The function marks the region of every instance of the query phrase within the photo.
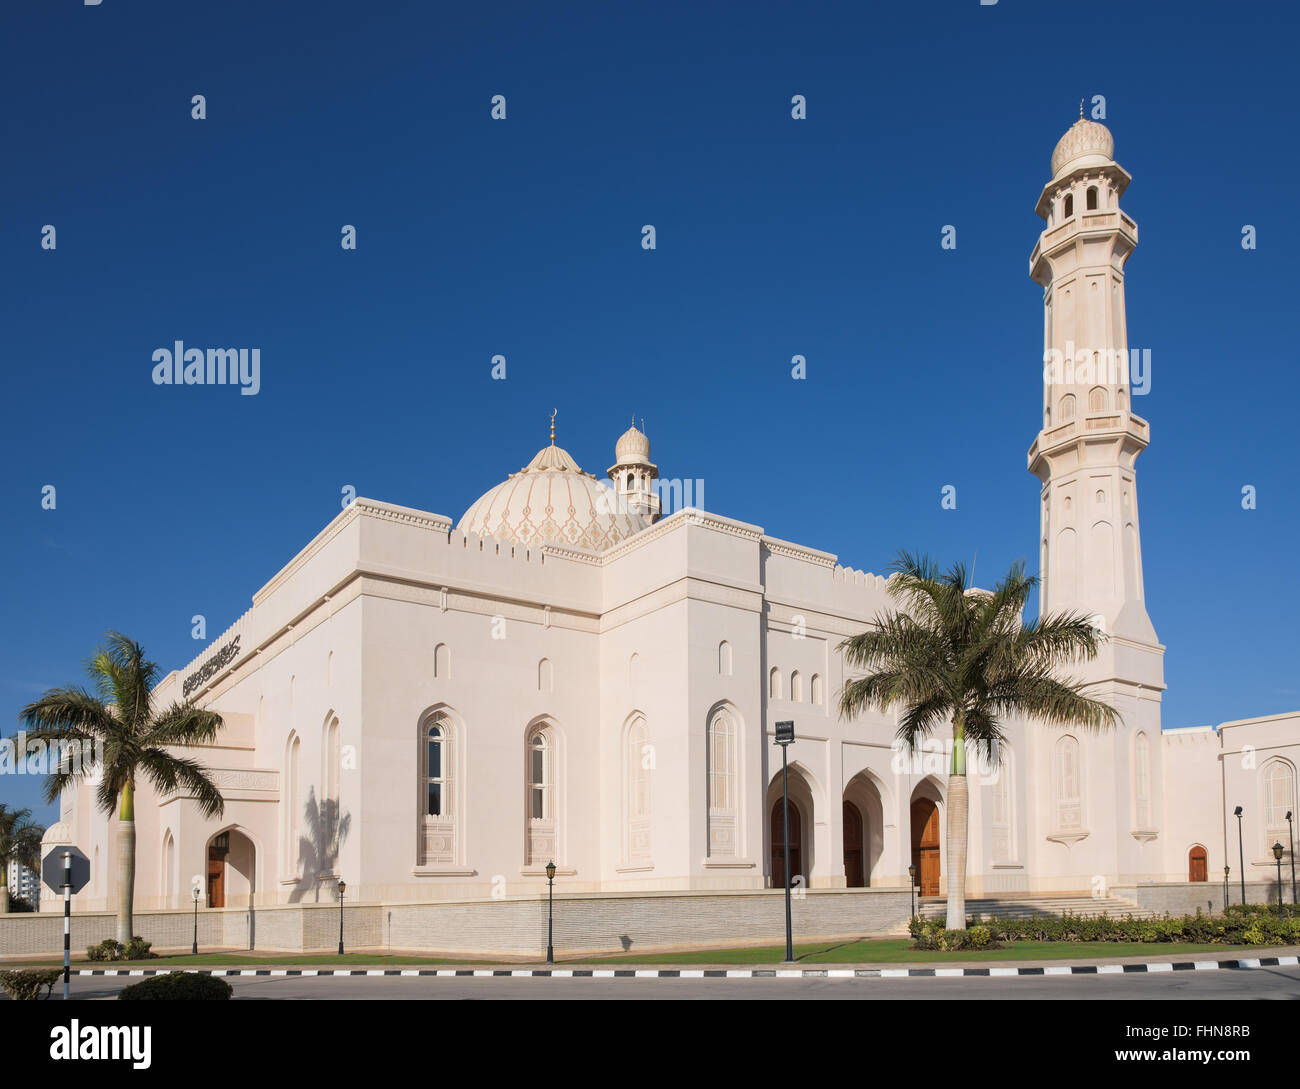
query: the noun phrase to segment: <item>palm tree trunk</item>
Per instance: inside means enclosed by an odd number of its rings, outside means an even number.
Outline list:
[[[7,914],[9,911],[9,904],[10,896],[7,884],[7,863],[2,859],[0,859],[0,914]]]
[[[966,925],[965,910],[965,886],[968,844],[968,789],[965,762],[964,724],[960,716],[954,719],[952,769],[948,781],[947,804],[947,846],[948,878],[946,928],[951,929],[964,929]]]
[[[123,788],[117,838],[117,941],[124,946],[133,938],[133,891],[135,872],[136,835],[134,821],[133,784],[128,781]]]

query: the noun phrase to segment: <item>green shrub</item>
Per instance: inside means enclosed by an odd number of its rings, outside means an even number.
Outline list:
[[[115,939],[106,939],[97,945],[89,947],[87,951],[87,958],[92,961],[111,961],[119,959],[123,948]]]
[[[87,958],[92,961],[131,961],[147,959],[156,959],[156,955],[151,952],[151,943],[139,936],[135,936],[124,946],[113,939],[107,939],[95,946],[88,947]]]
[[[54,984],[61,979],[63,971],[60,967],[53,969],[33,969],[0,972],[0,987],[9,998],[16,1001],[48,999]],[[45,994],[40,994],[43,987]]]
[[[232,992],[231,986],[222,978],[193,973],[174,972],[164,975],[153,977],[123,989],[119,994],[119,1000],[163,1001],[180,1000],[230,1000]]]

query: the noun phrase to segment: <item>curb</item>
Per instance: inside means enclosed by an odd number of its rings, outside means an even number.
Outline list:
[[[167,975],[174,971],[224,977],[404,977],[487,978],[491,977],[534,978],[897,978],[1020,977],[1156,973],[1182,971],[1242,970],[1300,965],[1300,955],[1223,960],[1039,966],[1035,967],[824,969],[269,969],[82,969],[71,972],[76,976],[141,977]]]

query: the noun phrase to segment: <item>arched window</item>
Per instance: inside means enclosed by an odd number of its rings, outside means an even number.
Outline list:
[[[555,736],[549,723],[543,722],[530,729],[526,739],[527,783],[526,818],[526,865],[542,866],[555,859],[556,849]]]
[[[538,691],[548,693],[553,691],[553,670],[551,661],[546,658],[542,658],[538,665]]]
[[[169,828],[165,835],[162,853],[162,887],[164,908],[174,906],[172,900],[176,893],[175,856],[175,841]]]
[[[449,781],[449,761],[450,737],[444,721],[436,717],[426,731],[425,772],[426,793],[425,798],[425,813],[427,817],[440,818],[448,816],[450,812]]]
[[[434,869],[449,867],[459,863],[458,787],[456,781],[457,755],[457,727],[449,713],[439,710],[422,718],[419,734],[420,747],[417,761],[420,795],[420,815],[419,864]]]
[[[813,674],[811,680],[811,702],[815,705],[822,705],[824,697],[822,679],[819,674]]]
[[[1117,409],[1120,411],[1124,411],[1127,406],[1127,396],[1125,391],[1122,388],[1117,391]]]
[[[1074,206],[1072,194],[1067,194],[1064,201],[1064,215],[1067,219],[1073,215]]]
[[[797,670],[792,672],[790,680],[790,697],[793,702],[802,702],[803,689],[801,673]]]
[[[719,660],[718,665],[719,675],[724,676],[731,676],[733,671],[732,652],[732,648],[729,642],[724,640],[719,645]]]
[[[322,803],[333,803],[335,815],[339,801],[341,762],[340,727],[338,717],[331,715],[325,724],[322,748],[323,758],[322,781]]]
[[[629,657],[628,668],[628,680],[629,688],[634,689],[637,687],[639,680],[639,655],[634,653]]]
[[[1064,831],[1082,828],[1082,804],[1080,750],[1078,740],[1068,735],[1058,741],[1055,748],[1055,764],[1053,777],[1056,829]]]
[[[1274,842],[1280,842],[1289,849],[1290,843],[1285,813],[1295,810],[1295,772],[1289,763],[1279,759],[1272,759],[1264,766],[1261,778],[1263,793],[1263,804],[1267,857],[1271,858],[1271,848]]]
[[[648,727],[644,716],[637,715],[628,726],[625,761],[626,837],[625,855],[630,864],[646,863],[651,857],[651,773],[653,766],[653,752],[650,745]]]
[[[783,691],[781,674],[779,668],[773,666],[769,675],[769,698],[774,699],[783,699]]]
[[[1104,387],[1098,386],[1092,388],[1089,393],[1088,400],[1089,413],[1105,412],[1108,407],[1108,401],[1107,392]]]
[[[1151,807],[1150,744],[1146,732],[1139,732],[1135,737],[1134,765],[1135,822],[1137,830],[1148,830],[1151,826]]]
[[[1091,186],[1087,189],[1086,198],[1086,210],[1096,210],[1098,206],[1098,190],[1096,186]]]
[[[992,785],[992,852],[995,860],[1007,861],[1014,857],[1013,823],[1013,802],[1014,798],[1012,760],[1012,754],[1009,745],[1001,744],[998,748],[999,763],[996,769],[996,776]]]
[[[715,711],[709,721],[707,729],[708,815],[708,852],[710,856],[734,856],[737,851],[738,813],[737,780],[738,758],[738,733],[733,715],[724,707]]]
[[[436,645],[434,652],[434,678],[439,679],[446,679],[450,677],[450,652],[446,644],[441,643]]]
[[[287,739],[285,751],[283,805],[281,828],[281,869],[283,879],[295,879],[301,873],[300,846],[298,834],[302,784],[301,779],[301,739],[292,731]]]
[[[1075,418],[1076,404],[1076,400],[1074,394],[1066,394],[1061,398],[1060,405],[1060,418],[1062,423]]]
[[[626,487],[628,490],[632,490],[634,486],[634,473],[629,472],[626,477]]]

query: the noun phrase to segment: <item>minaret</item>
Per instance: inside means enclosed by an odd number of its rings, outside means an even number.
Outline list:
[[[654,483],[658,476],[658,469],[650,460],[650,444],[648,438],[633,425],[616,442],[616,462],[607,472],[615,487],[620,503],[626,504],[628,510],[645,518],[648,523],[656,522],[660,513],[660,499]]]
[[[1132,411],[1129,359],[1123,267],[1139,241],[1135,222],[1118,206],[1131,176],[1113,160],[1113,139],[1106,126],[1083,118],[1082,113],[1057,144],[1051,159],[1052,178],[1043,190],[1035,210],[1047,223],[1030,258],[1030,276],[1045,289],[1043,425],[1028,454],[1029,469],[1041,480],[1041,611],[1080,611],[1092,617],[1112,637],[1154,648],[1158,642],[1144,603],[1135,460],[1149,442],[1149,424]]]

